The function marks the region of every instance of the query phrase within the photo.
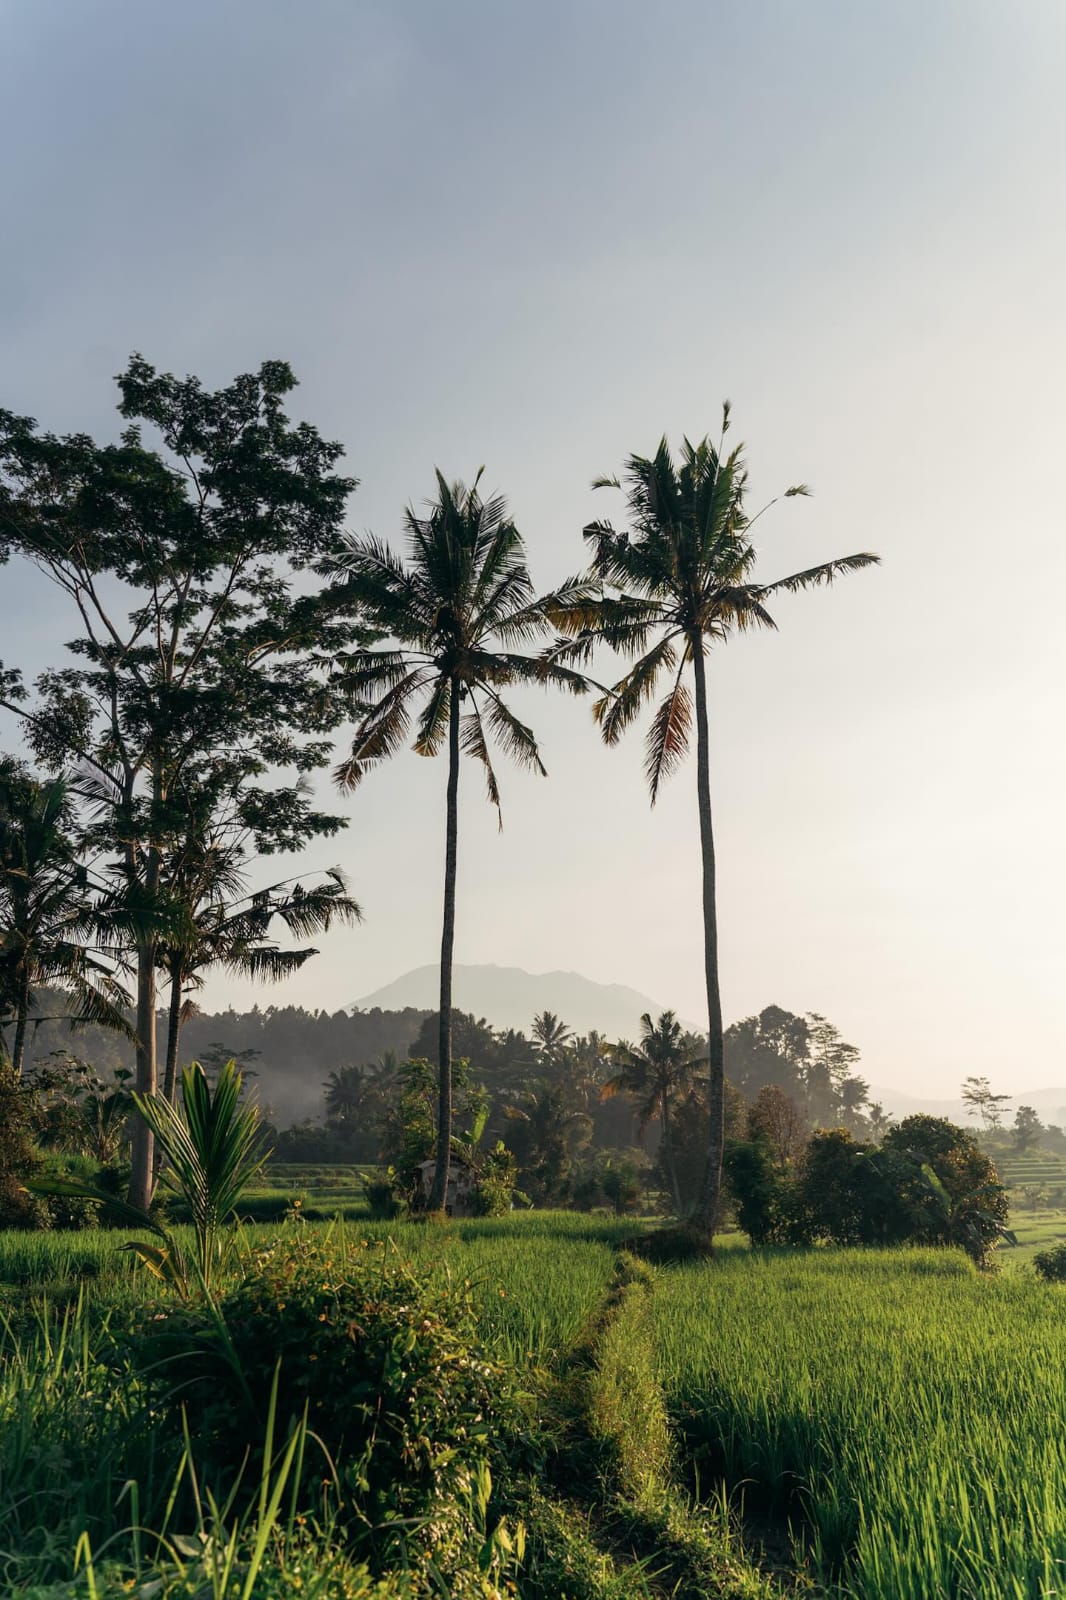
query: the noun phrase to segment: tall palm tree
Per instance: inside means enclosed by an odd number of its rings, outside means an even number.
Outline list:
[[[644,708],[665,673],[669,675],[669,690],[654,715],[647,740],[645,770],[653,805],[663,779],[679,764],[689,747],[695,700],[697,789],[702,861],[705,976],[709,1030],[709,1125],[706,1175],[695,1221],[710,1235],[720,1200],[724,1133],[724,1041],[719,976],[715,857],[709,777],[708,705],[705,650],[736,632],[776,626],[765,604],[770,597],[830,582],[838,575],[876,563],[879,558],[867,552],[840,558],[769,583],[754,580],[756,553],[750,533],[756,519],[745,510],[747,474],[742,445],[725,454],[724,437],[729,425],[729,405],[725,405],[720,443],[684,441],[677,463],[664,437],[651,458],[634,455],[626,460],[624,478],[598,479],[593,487],[625,488],[631,525],[629,532],[616,532],[608,521],[593,522],[583,530],[592,552],[592,571],[604,591],[591,602],[558,609],[553,619],[567,637],[546,653],[551,663],[587,660],[598,640],[637,659],[630,669],[592,708],[606,743],[613,745]],[[802,485],[785,490],[786,497],[810,492]],[[695,696],[686,682],[690,667]]]
[[[403,746],[418,708],[412,748],[425,757],[448,751],[443,922],[440,967],[437,1163],[430,1207],[442,1210],[447,1192],[452,1124],[452,991],[460,761],[463,753],[483,766],[489,800],[500,810],[500,794],[489,748],[490,736],[519,764],[545,775],[535,734],[508,707],[501,692],[515,685],[555,683],[577,693],[587,688],[584,677],[564,665],[521,653],[516,647],[539,638],[548,628],[548,612],[577,603],[589,590],[577,582],[538,599],[527,569],[524,544],[501,496],[481,499],[479,473],[472,487],[449,483],[437,472],[438,497],[423,518],[409,508],[404,516],[408,547],[406,560],[376,538],[350,539],[346,552],[325,569],[335,577],[333,604],[354,606],[375,632],[380,643],[348,654],[341,671],[358,718],[349,754],[335,772],[341,788],[353,789],[371,768]]]
[[[638,1125],[641,1135],[656,1117],[662,1124],[662,1163],[667,1173],[677,1216],[681,1216],[682,1202],[676,1166],[671,1119],[675,1098],[689,1087],[696,1069],[706,1058],[692,1054],[694,1042],[685,1034],[673,1011],[664,1011],[654,1023],[649,1013],[642,1014],[640,1043],[636,1046],[623,1042],[611,1048],[610,1053],[618,1069],[604,1086],[602,1093],[606,1098],[620,1091],[630,1094],[637,1102]]]
[[[571,1029],[555,1014],[546,1010],[534,1017],[531,1030],[531,1034],[542,1059],[553,1067],[557,1067],[562,1056],[574,1037]]]
[[[35,780],[16,761],[0,761],[0,1029],[9,1024],[13,1031],[10,1059],[16,1075],[22,1074],[29,1021],[38,989],[50,984],[70,992],[75,1008],[70,1022],[92,1022],[131,1034],[122,1010],[129,1000],[104,952],[92,944],[98,896],[68,832],[70,795],[65,779]]]

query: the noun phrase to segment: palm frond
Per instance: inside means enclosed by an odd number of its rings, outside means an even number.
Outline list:
[[[639,714],[643,706],[653,693],[660,674],[664,670],[672,670],[677,662],[677,653],[672,642],[677,634],[668,633],[653,646],[614,687],[610,694],[595,702],[592,713],[600,727],[605,742],[610,745],[616,743],[624,731]]]
[[[424,669],[420,668],[409,674],[387,692],[357,726],[349,756],[335,768],[334,776],[340,787],[351,790],[358,786],[369,767],[391,755],[405,741],[410,724],[408,700],[422,680]]]
[[[532,730],[513,714],[496,692],[488,691],[487,697],[489,702],[486,714],[492,732],[510,757],[519,765],[532,769],[544,777],[548,774],[541,760],[537,742]]]
[[[415,751],[422,756],[433,756],[437,754],[447,734],[452,692],[451,680],[445,674],[439,674],[434,684],[432,692],[420,716],[414,746]]]
[[[285,951],[272,946],[257,946],[230,953],[220,964],[235,975],[272,983],[281,982],[297,971],[312,957],[319,953],[316,949],[309,947],[298,950]]]
[[[842,573],[858,570],[880,563],[880,555],[868,552],[861,552],[845,557],[836,559],[761,586],[760,591],[763,596],[783,591],[793,593],[809,588],[832,583],[836,577]]]
[[[499,828],[502,832],[502,809],[499,789],[486,739],[480,712],[476,702],[476,696],[471,694],[472,711],[463,717],[460,727],[460,741],[463,752],[481,763],[485,773],[488,800],[497,809]]]
[[[655,715],[648,734],[644,770],[649,786],[652,806],[656,801],[661,782],[674,771],[687,752],[692,717],[691,697],[682,677],[687,661],[687,649],[683,654],[678,673],[672,688]],[[646,1014],[641,1020],[651,1028],[650,1018]]]

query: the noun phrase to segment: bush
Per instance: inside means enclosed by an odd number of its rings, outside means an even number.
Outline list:
[[[471,1579],[486,1545],[485,1516],[490,1448],[517,1420],[511,1381],[503,1368],[477,1355],[477,1315],[468,1283],[440,1282],[386,1254],[382,1246],[318,1240],[297,1230],[253,1255],[244,1281],[217,1303],[224,1335],[207,1308],[183,1307],[143,1328],[137,1347],[137,1360],[177,1433],[186,1414],[197,1463],[226,1493],[241,1469],[247,1440],[260,1437],[277,1371],[279,1428],[305,1416],[335,1467],[341,1514],[356,1552],[380,1574],[406,1559],[416,1572],[432,1565],[463,1594],[481,1594]],[[309,1499],[321,1492],[322,1460],[309,1460],[304,1488]]]
[[[26,1190],[25,1183],[40,1163],[33,1144],[35,1108],[34,1097],[3,1055],[0,1046],[0,1228],[40,1229],[51,1226],[51,1216],[47,1205]]]
[[[907,1118],[887,1133],[879,1148],[856,1141],[843,1129],[818,1132],[809,1142],[798,1192],[797,1226],[810,1236],[842,1244],[884,1244],[917,1243],[960,1246],[982,1265],[1004,1231],[1009,1202],[994,1167],[970,1133],[945,1119],[919,1115]]]
[[[1036,1254],[1033,1258],[1033,1266],[1040,1277],[1051,1283],[1066,1283],[1066,1241]]]
[[[518,1170],[516,1159],[500,1140],[493,1150],[477,1157],[477,1165],[473,1196],[475,1214],[487,1217],[498,1217],[508,1214],[511,1210],[516,1186]]]
[[[647,1182],[650,1165],[647,1155],[637,1150],[609,1149],[599,1151],[583,1169],[573,1185],[572,1202],[575,1209],[585,1211],[609,1207],[617,1217],[640,1211],[647,1198]]]
[[[796,1205],[795,1186],[774,1160],[773,1152],[764,1139],[757,1138],[749,1141],[728,1143],[725,1156],[725,1174],[729,1192],[735,1202],[737,1222],[756,1248],[788,1242],[796,1230]]]
[[[375,1220],[391,1220],[400,1216],[404,1209],[404,1204],[396,1191],[395,1175],[390,1167],[384,1178],[366,1178],[363,1185],[364,1195],[369,1207],[370,1217]]]

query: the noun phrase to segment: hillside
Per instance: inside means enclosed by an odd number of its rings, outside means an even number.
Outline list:
[[[595,1030],[611,1038],[638,1036],[641,1013],[660,1014],[666,1007],[660,1002],[625,985],[597,983],[575,972],[554,971],[535,975],[519,968],[488,964],[455,966],[453,997],[455,1007],[485,1018],[493,1027],[529,1030],[533,1017],[546,1009],[556,1014],[577,1034]],[[432,964],[414,969],[356,1002],[355,1010],[437,1009],[439,990],[439,965]]]

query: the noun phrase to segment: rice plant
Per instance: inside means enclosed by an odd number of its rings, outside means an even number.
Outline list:
[[[859,1600],[1044,1600],[1066,1589],[1066,1304],[1061,1293],[1020,1275],[996,1279],[978,1275],[960,1255],[906,1249],[898,1252],[829,1251],[773,1256],[725,1252],[716,1261],[665,1274],[654,1303],[663,1383],[675,1424],[702,1478],[742,1487],[750,1506],[792,1523],[799,1558],[822,1581]]]

